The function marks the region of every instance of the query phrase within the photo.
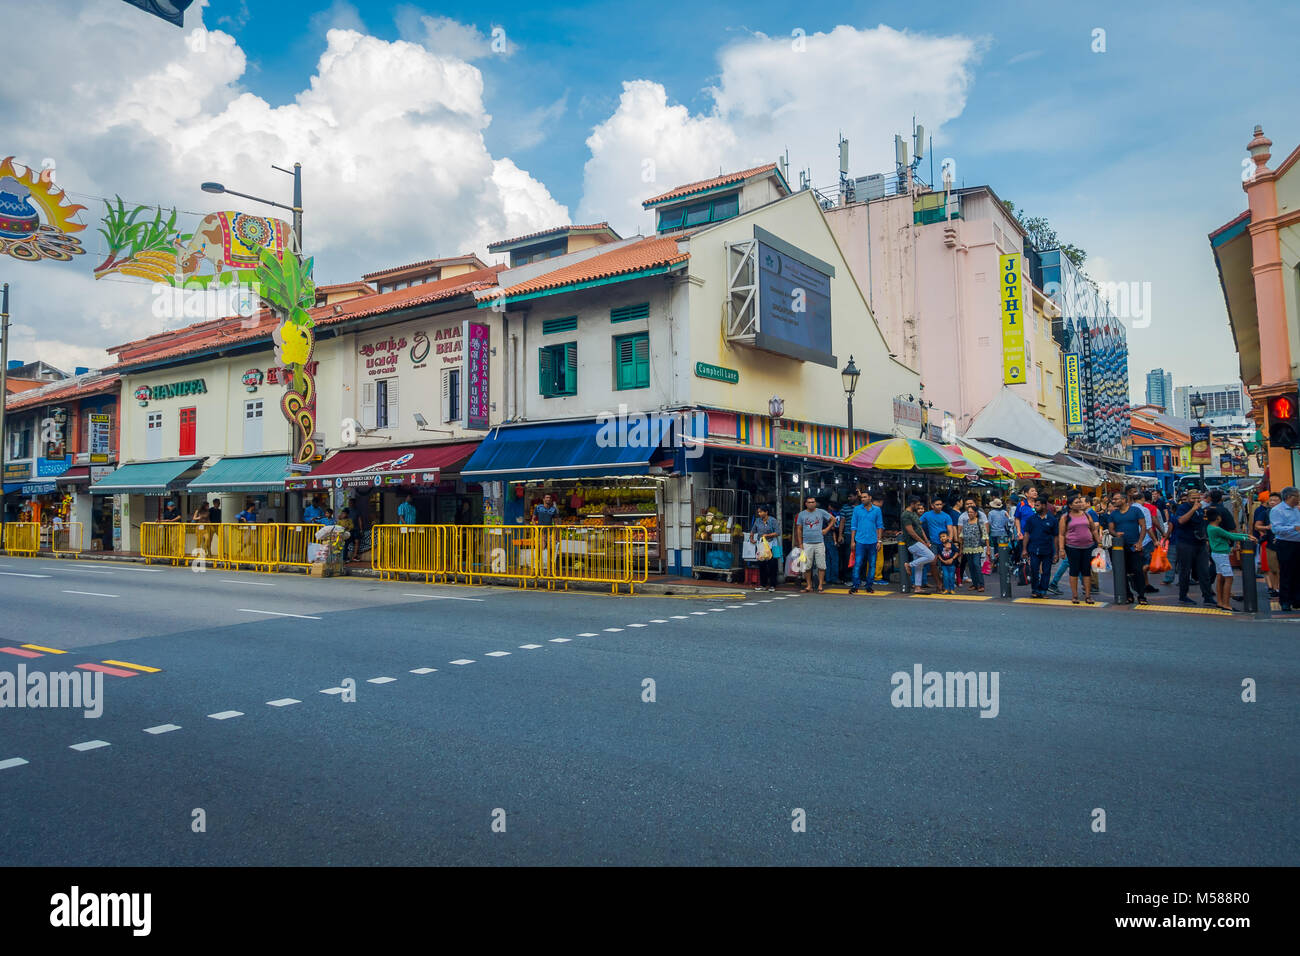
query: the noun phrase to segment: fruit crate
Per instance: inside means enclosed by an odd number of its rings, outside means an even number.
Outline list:
[[[692,525],[693,548],[692,574],[697,580],[704,575],[713,575],[733,581],[743,574],[744,566],[742,555],[744,536],[735,537],[729,532],[725,534],[709,534],[703,541],[698,538],[697,525]],[[697,490],[694,497],[695,513],[697,517],[709,511],[721,518],[729,529],[738,523],[742,530],[746,530],[752,518],[749,512],[750,493],[726,488],[706,488]]]

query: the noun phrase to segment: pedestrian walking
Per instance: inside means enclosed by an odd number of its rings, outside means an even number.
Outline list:
[[[213,499],[207,509],[206,515],[206,519],[209,524],[220,524],[222,521],[222,511],[219,499]]]
[[[1202,594],[1202,603],[1207,606],[1218,606],[1212,584],[1213,572],[1209,555],[1205,516],[1206,503],[1199,489],[1192,488],[1187,491],[1187,499],[1176,511],[1179,600],[1182,604],[1195,604],[1188,596],[1190,577],[1194,571]],[[1295,539],[1300,546],[1300,533]]]
[[[1282,612],[1287,613],[1300,608],[1300,490],[1290,485],[1282,490],[1280,503],[1270,510],[1270,525],[1279,562],[1279,602]]]
[[[940,535],[938,562],[940,567],[942,583],[941,594],[954,594],[956,583],[956,565],[962,556],[960,551],[947,531]]]
[[[759,581],[754,590],[774,591],[777,577],[777,566],[780,555],[778,550],[780,530],[779,523],[771,514],[767,505],[760,504],[751,526],[750,537],[757,550],[757,565],[759,573]]]
[[[1215,592],[1218,608],[1232,612],[1231,595],[1235,574],[1231,562],[1231,552],[1239,549],[1241,541],[1249,541],[1252,537],[1243,533],[1230,532],[1223,528],[1224,516],[1218,508],[1211,508],[1206,514],[1206,528],[1209,551],[1216,571]]]
[[[988,522],[983,519],[974,502],[969,500],[966,509],[965,522],[959,526],[958,532],[962,545],[963,559],[971,589],[977,592],[985,591],[983,580],[983,564],[989,556]]]
[[[1113,535],[1120,534],[1124,550],[1127,581],[1129,593],[1125,603],[1148,604],[1146,597],[1146,580],[1143,550],[1143,544],[1148,532],[1149,516],[1146,510],[1134,502],[1124,493],[1117,491],[1111,497],[1111,511],[1107,519],[1108,528]]]
[[[403,501],[398,507],[397,511],[398,517],[398,523],[404,525],[413,525],[416,523],[417,515],[412,496],[408,494]]]
[[[236,520],[240,523],[257,523],[258,519],[256,502],[250,500],[246,501],[244,509],[237,515]]]
[[[809,560],[809,565],[804,574],[805,581],[802,591],[806,593],[812,591],[812,578],[815,570],[817,577],[817,593],[825,592],[825,575],[827,566],[825,536],[827,531],[833,526],[833,519],[827,511],[819,507],[815,497],[810,496],[805,499],[805,508],[795,517],[794,546],[803,549]]]
[[[880,534],[883,530],[883,511],[868,494],[854,509],[850,516],[849,536],[853,549],[853,565],[850,594],[856,594],[859,589],[864,568],[866,576],[866,592],[874,593],[873,584],[876,552]]]
[[[994,553],[998,553],[999,546],[1004,542],[1009,545],[1014,536],[1014,519],[1012,515],[1005,507],[1002,499],[995,497],[990,502],[990,510],[988,514],[988,522],[990,545]]]
[[[1053,559],[1057,556],[1057,529],[1054,520],[1048,516],[1046,501],[1039,499],[1035,501],[1033,512],[1023,522],[1026,557],[1029,563],[1029,583],[1032,598],[1046,598]]]
[[[1069,501],[1069,510],[1061,515],[1058,522],[1058,536],[1057,551],[1066,555],[1064,564],[1068,569],[1073,604],[1079,604],[1079,580],[1083,578],[1084,604],[1094,604],[1091,593],[1092,576],[1090,566],[1094,549],[1101,544],[1100,527],[1087,510],[1087,500],[1082,494],[1076,494]]]
[[[935,555],[925,531],[921,518],[924,512],[924,506],[921,498],[917,497],[912,499],[907,510],[903,511],[900,516],[900,523],[902,534],[902,544],[906,546],[912,560],[904,563],[905,573],[913,574],[914,586],[918,593],[929,593],[929,589],[924,587],[922,583],[925,566],[935,561]]]
[[[1252,524],[1258,542],[1257,557],[1265,578],[1270,597],[1277,597],[1279,593],[1278,563],[1270,521],[1271,508],[1282,502],[1279,495],[1265,492],[1260,494],[1260,503],[1254,512]]]

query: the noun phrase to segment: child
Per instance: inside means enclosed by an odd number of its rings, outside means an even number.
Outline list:
[[[1234,574],[1231,564],[1230,554],[1237,546],[1235,542],[1252,540],[1249,535],[1229,532],[1221,528],[1222,514],[1219,509],[1214,508],[1203,511],[1207,524],[1206,529],[1211,557],[1214,563],[1217,575],[1215,590],[1219,609],[1233,611],[1230,600]]]
[[[942,576],[942,594],[955,594],[955,587],[956,563],[962,555],[952,541],[948,532],[941,532],[940,537],[940,568]]]

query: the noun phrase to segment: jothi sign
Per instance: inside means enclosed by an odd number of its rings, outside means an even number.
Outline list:
[[[1013,253],[1000,255],[1000,283],[1004,384],[1021,384],[1025,382],[1025,356],[1023,318],[1024,304],[1023,283],[1021,273],[1021,254]]]

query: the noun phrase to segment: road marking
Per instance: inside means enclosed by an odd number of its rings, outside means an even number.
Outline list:
[[[1196,608],[1179,606],[1164,606],[1149,604],[1135,605],[1135,610],[1146,611],[1153,611],[1169,613],[1195,614],[1232,617],[1233,612],[1211,607],[1200,607]]]
[[[403,596],[409,596],[437,600],[451,600],[477,602],[482,602],[486,599],[477,598],[429,594],[422,594],[402,592]]]
[[[426,674],[436,672],[437,668],[425,667],[409,670],[410,673],[423,675]]]
[[[169,723],[149,728],[145,728],[144,732],[155,735],[161,734],[181,729],[179,725]]]
[[[2,770],[27,764],[29,762],[22,758],[9,758],[4,760],[0,760],[0,770]]]
[[[777,601],[785,600],[787,596],[780,596],[782,597],[777,597],[770,600]]]
[[[161,672],[161,669],[122,661],[108,659],[103,661],[102,663],[115,666],[128,668],[148,673],[156,673]]]
[[[734,605],[729,605],[726,607],[731,608],[741,608],[745,606],[746,605],[740,604],[732,604]]]
[[[724,611],[727,609],[725,608],[711,608],[710,607],[709,612],[719,612]]]
[[[567,638],[556,638],[549,641],[555,643],[561,643],[570,642],[571,639]]]
[[[290,698],[283,698],[267,702],[267,705],[277,707],[281,707],[301,703],[301,700]]]
[[[455,665],[462,666],[470,664],[476,662],[471,659],[458,659],[449,662],[450,664]]]
[[[911,597],[918,599],[945,600],[964,601],[985,601],[992,600],[992,595],[971,595],[955,594],[951,595],[937,594],[912,594]]]
[[[542,645],[536,644],[526,644],[520,646],[520,649],[538,649],[542,647]]]
[[[689,618],[684,615],[674,615],[670,617],[675,620],[685,620]]]
[[[336,694],[340,694],[344,692],[345,688],[341,687],[335,687],[331,688],[320,690],[320,693],[333,695]]]
[[[380,676],[382,677],[370,678],[367,682],[374,684],[384,684],[392,682],[395,682],[396,678]]]
[[[129,677],[140,676],[137,671],[118,668],[92,663],[82,663],[74,666],[81,669],[98,672],[118,677]]]
[[[659,624],[668,623],[667,619],[652,619],[650,623]]]
[[[584,632],[577,635],[579,637],[594,637],[599,635],[594,632]]]
[[[643,628],[649,625],[640,623],[639,623],[633,623],[626,626],[632,628]]]
[[[28,578],[48,578],[52,575],[44,574],[25,573],[17,572],[0,572],[0,575],[7,576],[14,576]]]
[[[160,569],[144,568],[120,568],[119,570],[132,573],[164,573],[166,569],[158,568]]]
[[[301,619],[320,620],[323,618],[317,616],[303,615],[284,612],[279,612],[253,609],[239,608],[239,612],[253,613]]]
[[[692,616],[707,616],[707,612],[690,612]]]
[[[85,568],[70,567],[65,568],[59,568],[58,570],[66,572],[90,573],[95,574],[111,575],[115,572],[111,571]]]
[[[1075,606],[1074,601],[1067,599],[1046,599],[1038,598],[1022,597],[1013,599],[1011,603],[1022,604],[1045,605],[1060,606]],[[1104,607],[1109,606],[1108,602],[1100,601],[1095,601],[1091,606],[1081,601],[1077,606],[1082,607]]]
[[[604,628],[604,632],[609,633],[614,633],[621,632],[624,628],[613,627],[608,628]]]
[[[88,596],[95,596],[105,598],[116,598],[120,596],[116,595],[97,592],[87,592],[75,590],[62,589],[62,593],[74,594]]]
[[[277,586],[272,582],[262,582],[247,580],[249,581],[234,579],[218,579],[223,583],[228,583],[243,584],[251,586],[263,586],[270,587]]]
[[[42,646],[33,644],[23,644],[24,648],[51,654],[63,654],[67,651]]]
[[[224,720],[244,715],[243,712],[233,710],[229,710],[207,715],[209,718],[219,720]]]
[[[757,602],[760,603],[771,603],[773,599],[764,599]]]
[[[43,655],[34,651],[11,647],[0,647],[0,651],[15,656],[26,658],[37,658]]]
[[[491,652],[487,652],[485,656],[493,657],[497,657],[510,656],[510,652],[502,651],[495,651]]]
[[[101,740],[92,740],[81,743],[70,745],[70,749],[82,752],[100,748],[110,746],[109,742]]]

